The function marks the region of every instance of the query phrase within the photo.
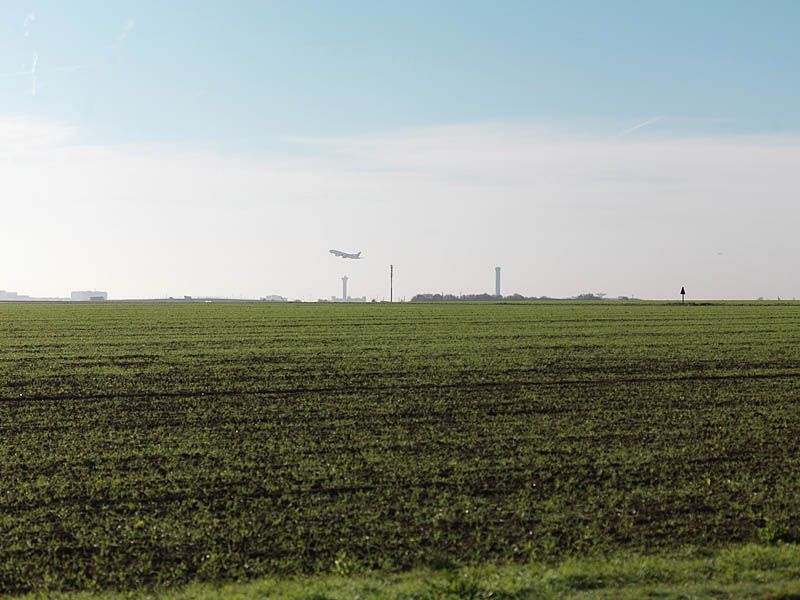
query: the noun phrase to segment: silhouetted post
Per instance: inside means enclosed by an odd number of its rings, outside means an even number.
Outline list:
[[[682,286],[680,294],[681,294],[682,298],[682,303],[683,305],[685,301],[685,297],[686,291],[685,293],[685,288]]]
[[[390,265],[390,303],[394,302],[393,301],[393,265]]]

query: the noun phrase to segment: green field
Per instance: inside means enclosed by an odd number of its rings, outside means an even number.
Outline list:
[[[325,305],[295,304],[0,304],[0,591],[163,588],[191,581],[222,581],[305,574],[400,573],[413,569],[451,570],[470,565],[521,565],[618,554],[675,555],[690,547],[712,550],[752,542],[767,544],[800,541],[800,304],[787,302],[689,305],[603,302],[599,303]]]

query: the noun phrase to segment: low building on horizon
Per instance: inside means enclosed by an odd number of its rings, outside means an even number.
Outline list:
[[[367,296],[357,297],[348,296],[345,298],[337,297],[333,295],[329,301],[329,302],[347,302],[354,303],[367,302]],[[327,301],[329,300],[320,300],[323,301]]]
[[[0,290],[0,301],[14,301],[31,300],[32,298],[26,295],[21,295],[16,292],[12,292],[3,290]]]
[[[108,301],[108,293],[104,291],[73,291],[70,296],[70,300],[75,301]]]

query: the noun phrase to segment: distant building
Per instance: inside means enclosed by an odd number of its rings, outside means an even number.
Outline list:
[[[70,298],[73,301],[104,301],[108,300],[108,296],[107,292],[101,291],[72,291]]]
[[[266,302],[287,302],[288,300],[287,298],[279,295],[270,295],[263,297],[259,300]]]
[[[326,300],[322,299],[318,301],[323,302],[347,302],[352,303],[367,302],[367,297],[365,296],[359,297],[355,297],[349,296],[345,299],[334,296],[332,296],[330,300]]]
[[[30,300],[31,298],[30,296],[20,295],[16,292],[11,292],[3,290],[0,290],[0,301],[11,301]]]
[[[501,267],[497,266],[495,269],[495,296],[502,297],[501,290]]]

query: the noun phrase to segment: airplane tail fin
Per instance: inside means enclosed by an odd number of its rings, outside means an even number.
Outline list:
[[[356,255],[359,259],[361,256],[361,251],[359,251]]]

